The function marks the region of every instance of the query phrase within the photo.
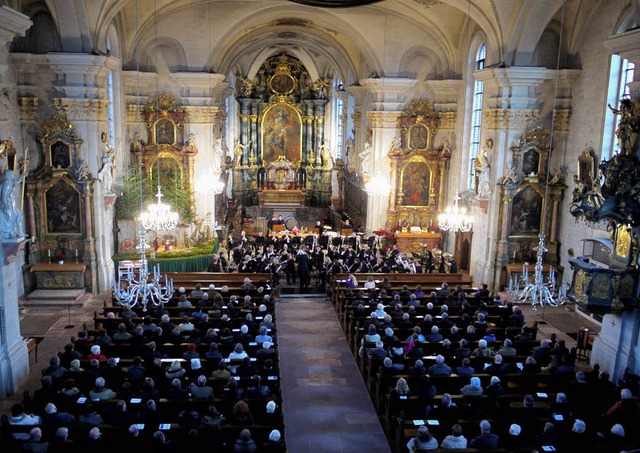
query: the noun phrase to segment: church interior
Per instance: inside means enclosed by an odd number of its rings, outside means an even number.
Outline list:
[[[445,451],[444,439],[465,437],[463,451],[574,451],[619,451],[639,448],[640,392],[640,139],[640,1],[631,0],[0,0],[0,255],[0,396],[2,437],[22,452],[47,442],[54,451],[112,451],[149,445],[162,452],[214,442],[221,451]],[[459,373],[461,339],[470,342],[473,379]],[[486,387],[484,396],[470,403],[459,391],[476,377]],[[102,422],[79,423],[89,411],[79,398],[104,411]],[[446,379],[426,371],[443,357],[450,368]],[[522,364],[535,355],[541,365],[528,380]],[[553,341],[547,362],[534,354],[548,337]],[[458,405],[455,417],[443,409],[443,393]],[[493,377],[486,369],[503,356],[507,365]],[[242,400],[252,408],[251,421],[240,416]],[[58,386],[54,395],[42,405],[47,385]],[[504,382],[501,394],[490,387],[499,374]],[[265,403],[275,401],[277,413],[262,414]],[[522,400],[537,395],[530,414]],[[513,325],[512,312],[525,314],[521,324]],[[105,379],[113,394],[100,399]],[[83,375],[70,373],[73,357]],[[513,354],[501,354],[507,342],[515,347]],[[143,360],[143,379],[132,378]],[[212,397],[193,397],[211,387]],[[53,384],[40,381],[53,372]]]

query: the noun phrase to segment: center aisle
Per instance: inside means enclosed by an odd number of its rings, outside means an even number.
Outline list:
[[[352,453],[357,451],[378,452],[390,452],[387,440],[367,391],[331,304],[324,295],[283,296],[276,309],[278,347],[282,382],[281,387],[285,425],[285,435],[288,451],[292,453],[321,452],[336,452]]]

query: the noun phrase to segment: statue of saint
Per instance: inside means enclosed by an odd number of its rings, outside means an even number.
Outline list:
[[[6,170],[0,185],[0,234],[3,239],[12,239],[19,238],[24,236],[22,225],[23,218],[16,201],[15,191],[21,180],[15,178],[14,170]],[[26,169],[26,165],[23,167]]]
[[[637,138],[637,134],[640,130],[640,117],[634,115],[634,108],[633,101],[629,99],[622,99],[620,102],[620,108],[616,109],[609,104],[608,106],[614,114],[621,116],[616,133],[620,150],[623,154],[630,155],[633,153],[635,142]]]
[[[485,142],[485,146],[482,148],[480,153],[476,156],[474,164],[475,168],[476,176],[478,178],[477,191],[478,197],[482,198],[486,198],[491,194],[490,177],[490,173],[491,167],[488,153],[493,147],[493,140],[488,138]]]
[[[320,148],[320,152],[322,160],[322,164],[324,169],[331,169],[333,165],[332,164],[333,159],[332,158],[330,149],[328,143],[328,139],[323,139],[323,140],[322,144]]]
[[[363,151],[359,154],[361,167],[361,175],[370,175],[370,169],[369,171],[370,166],[371,146],[370,142],[366,142]]]
[[[111,158],[112,157],[106,156],[102,158],[103,166],[98,174],[98,178],[102,183],[103,191],[106,193],[112,193],[113,176],[112,169],[113,166]]]
[[[245,146],[241,143],[240,139],[237,139],[236,144],[234,148],[234,154],[236,162],[234,163],[237,165],[241,165],[242,163],[243,156],[246,149],[250,146],[251,142],[250,140]]]
[[[220,137],[214,140],[214,154],[215,158],[214,162],[214,166],[216,169],[220,169],[224,163],[224,151],[222,141],[224,140]]]

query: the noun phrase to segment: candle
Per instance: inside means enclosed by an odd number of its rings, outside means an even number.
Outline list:
[[[48,257],[51,257],[51,251],[52,250],[48,249]]]
[[[75,256],[78,257],[78,250],[76,247],[75,252]]]

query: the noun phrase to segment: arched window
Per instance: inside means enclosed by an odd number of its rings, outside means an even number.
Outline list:
[[[617,109],[619,100],[626,97],[630,97],[630,93],[628,85],[634,78],[634,64],[614,53],[611,57],[607,95],[605,110],[601,158],[608,161],[617,149],[617,142],[615,133],[618,119],[614,113],[608,108],[608,104]]]
[[[480,138],[482,127],[482,112],[484,84],[482,81],[476,80],[471,75],[470,80],[474,80],[473,85],[473,99],[471,113],[471,121],[469,149],[469,166],[468,189],[475,190],[474,160],[480,149]],[[482,42],[476,54],[473,70],[479,70],[484,69],[486,57],[486,44]]]

